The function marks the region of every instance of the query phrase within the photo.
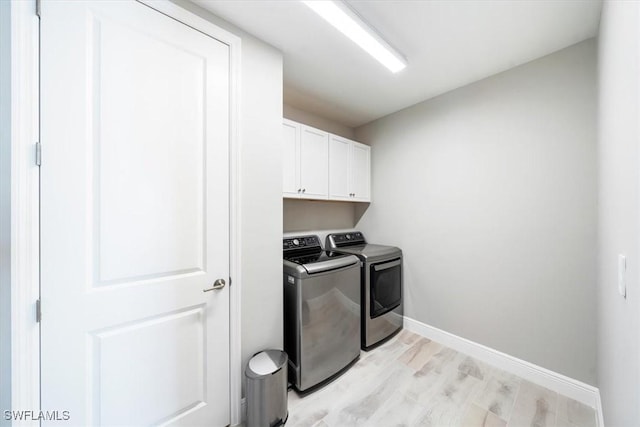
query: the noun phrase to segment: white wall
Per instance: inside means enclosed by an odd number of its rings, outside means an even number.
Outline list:
[[[373,243],[397,245],[404,250],[405,314],[417,320],[591,384],[595,384],[596,322],[595,280],[596,248],[596,44],[591,40],[419,104],[356,129],[356,139],[372,145],[372,203],[357,225]]]
[[[308,200],[283,199],[283,227],[285,232],[353,228],[356,223],[356,203],[344,202],[312,201]],[[354,129],[334,121],[297,108],[290,105],[284,104],[283,113],[284,117],[349,139],[354,139],[355,135]]]
[[[5,409],[11,408],[11,263],[11,253],[10,249],[11,239],[11,108],[11,25],[10,20],[11,2],[0,2],[0,165],[0,417]],[[3,416],[0,420],[0,425],[11,425]]]
[[[281,177],[282,163],[280,150],[282,129],[282,87],[283,81],[281,52],[199,7],[185,0],[174,0],[178,4],[242,38],[242,66],[241,123],[241,172],[240,185],[242,218],[240,226],[242,235],[241,249],[242,269],[242,369],[254,353],[269,348],[283,349],[282,255],[281,250],[282,228],[282,186]]]
[[[241,191],[242,195],[242,329],[243,367],[254,353],[269,348],[283,349],[282,247],[282,156],[280,151],[282,131],[282,55],[255,39],[243,38],[243,130],[241,155],[242,161]]]
[[[636,2],[605,1],[601,18],[599,44],[599,140],[598,149],[599,171],[599,251],[598,300],[599,304],[598,383],[601,393],[605,424],[611,426],[631,426],[640,424],[640,298],[639,279],[640,197],[640,149],[640,106],[640,4]],[[617,254],[627,255],[627,299],[617,294]]]

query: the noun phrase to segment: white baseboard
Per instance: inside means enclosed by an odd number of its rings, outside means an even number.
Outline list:
[[[248,398],[244,397],[240,400],[240,422],[237,424],[233,424],[235,423],[231,422],[231,427],[243,427],[247,425],[247,399]]]
[[[247,420],[246,413],[246,397],[242,397],[240,401],[240,419],[238,423],[231,422],[230,426],[233,427],[245,427],[246,425]]]
[[[244,398],[241,398],[241,423],[242,423],[246,424],[247,416],[247,402],[246,397],[242,397]]]
[[[591,407],[597,410],[601,427],[603,427],[599,390],[595,387],[501,352],[407,317],[404,317],[404,327],[408,330],[429,339],[471,356],[477,359],[564,395]]]
[[[599,392],[598,391],[597,398],[597,407],[596,405],[597,416],[598,426],[600,427],[604,427],[604,421],[602,408],[601,397]]]

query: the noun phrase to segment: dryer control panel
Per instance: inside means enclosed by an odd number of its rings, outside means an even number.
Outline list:
[[[363,234],[360,232],[355,231],[353,232],[342,233],[334,234],[330,234],[328,237],[329,243],[332,248],[337,248],[347,246],[360,245],[367,244]]]

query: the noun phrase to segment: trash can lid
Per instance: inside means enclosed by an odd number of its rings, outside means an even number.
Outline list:
[[[269,350],[265,351],[262,351],[251,358],[248,365],[249,370],[254,374],[261,375],[266,375],[271,374],[279,370],[286,362],[286,356],[282,351],[276,350]]]

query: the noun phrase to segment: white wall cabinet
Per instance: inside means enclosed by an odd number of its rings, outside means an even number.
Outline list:
[[[327,132],[285,119],[283,123],[283,196],[290,198],[323,199],[328,199],[329,177],[328,179],[329,136]]]
[[[322,199],[366,202],[370,202],[370,147],[348,139],[286,119],[283,119],[283,197],[288,198]]]
[[[366,202],[370,201],[370,147],[366,145],[335,135],[330,135],[329,148],[329,199],[336,200],[361,201]]]

